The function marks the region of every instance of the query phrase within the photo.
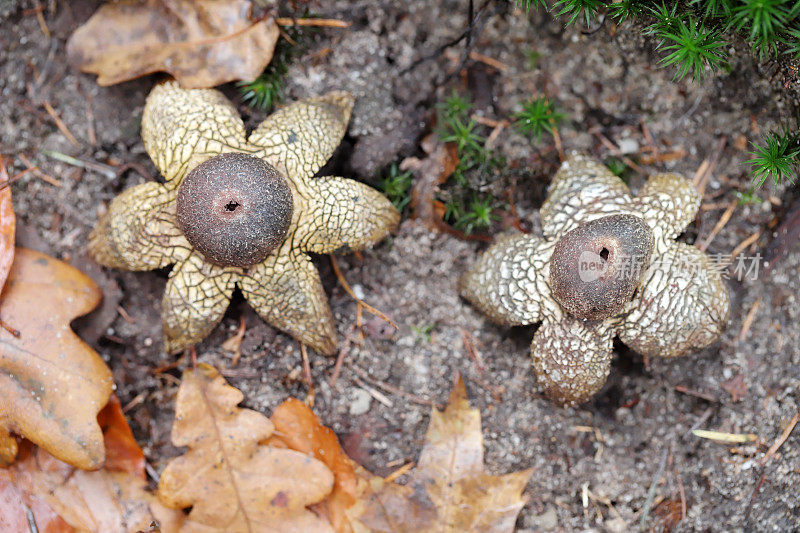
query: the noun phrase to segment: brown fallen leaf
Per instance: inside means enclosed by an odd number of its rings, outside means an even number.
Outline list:
[[[0,197],[0,289],[4,285],[14,259],[14,246],[15,240],[16,220],[13,208],[11,192],[8,182],[9,178],[1,157],[0,158]]]
[[[305,403],[291,397],[276,408],[271,419],[276,431],[267,443],[273,446],[286,447],[310,455],[326,464],[334,476],[334,488],[330,495],[317,506],[327,516],[335,530],[340,533],[348,533],[353,531],[344,511],[355,503],[360,492],[354,464],[341,447],[335,433],[329,428],[322,425],[319,419]]]
[[[251,2],[247,0],[123,0],[105,4],[82,26],[75,31],[66,44],[69,63],[85,72],[98,74],[98,85],[111,85],[158,71],[165,71],[173,75],[184,88],[207,88],[235,80],[254,80],[271,60],[280,31],[272,17],[251,21]]]
[[[75,530],[57,514],[53,509],[37,496],[23,490],[8,478],[8,474],[4,469],[0,469],[0,531],[18,532],[35,531],[42,533],[70,533]]]
[[[112,388],[111,372],[100,357],[72,331],[69,324],[73,319],[94,309],[100,301],[101,292],[92,280],[73,267],[46,255],[29,249],[17,248],[14,262],[0,298],[0,317],[19,331],[18,337],[0,328],[0,463],[8,464],[16,457],[17,443],[10,432],[24,436],[65,462],[83,469],[99,468],[105,458],[102,433],[97,421],[97,414],[107,402]]]
[[[421,146],[426,154],[424,159],[413,157],[406,158],[401,164],[401,170],[412,170],[417,178],[413,183],[410,195],[410,205],[413,218],[420,220],[431,229],[441,230],[444,225],[441,213],[437,213],[435,202],[435,195],[440,185],[444,183],[456,169],[459,162],[456,146],[452,143],[442,143],[435,134],[431,134],[421,141]]]
[[[259,444],[273,434],[274,427],[268,418],[255,411],[237,407],[243,398],[242,393],[226,383],[217,370],[210,366],[202,364],[185,372],[178,392],[175,420],[172,431],[172,441],[175,446],[188,446],[187,453],[169,462],[160,479],[159,496],[164,504],[177,508],[192,507],[185,527],[185,531],[221,532],[232,533],[241,532],[332,531],[330,525],[305,507],[322,500],[332,491],[333,475],[323,463],[300,452]]]
[[[748,388],[746,383],[742,374],[737,374],[737,375],[725,381],[720,384],[721,388],[730,394],[732,402],[737,402],[746,396]]]
[[[161,533],[177,532],[185,517],[182,512],[164,507],[155,496],[147,491],[144,473],[130,459],[144,454],[133,439],[127,422],[122,415],[118,401],[112,401],[97,417],[103,426],[108,458],[105,468],[95,471],[82,471],[60,461],[42,449],[35,447],[28,441],[23,441],[17,462],[7,468],[0,468],[0,531],[18,531],[61,532],[84,531],[102,533],[147,531],[154,520],[158,522]]]
[[[532,473],[532,468],[499,476],[486,474],[483,464],[483,446],[480,413],[469,406],[463,381],[460,377],[450,397],[448,407],[442,412],[433,408],[424,446],[417,465],[409,474],[410,479],[406,486],[388,482],[376,477],[371,479],[362,500],[347,511],[357,531],[363,531],[365,527],[377,532],[475,532],[488,533],[513,531],[516,518],[526,501],[520,496]]]

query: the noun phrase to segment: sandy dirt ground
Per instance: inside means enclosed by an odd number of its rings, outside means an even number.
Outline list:
[[[344,276],[366,301],[390,314],[399,325],[398,332],[366,313],[362,340],[355,335],[356,305],[337,282],[328,257],[316,257],[342,338],[350,338],[339,382],[329,386],[334,360],[310,354],[318,414],[335,430],[350,455],[375,473],[385,474],[418,457],[432,402],[442,406],[457,372],[465,377],[470,400],[482,410],[487,469],[496,474],[533,466],[535,470],[517,526],[528,531],[629,531],[637,528],[647,508],[646,529],[686,531],[800,531],[800,429],[795,431],[765,466],[759,460],[800,407],[800,247],[794,244],[768,275],[726,281],[733,302],[729,328],[710,349],[676,360],[644,360],[618,342],[608,383],[592,402],[575,409],[556,407],[542,396],[530,368],[529,345],[536,327],[495,327],[457,295],[457,280],[486,245],[432,232],[415,220],[404,220],[397,233],[362,257],[339,257]],[[654,67],[659,56],[630,29],[605,27],[589,35],[537,13],[528,17],[504,4],[492,5],[481,20],[471,50],[501,62],[500,70],[465,56],[464,42],[442,49],[467,27],[467,1],[341,1],[319,7],[319,15],[352,21],[351,27],[317,32],[306,54],[291,67],[286,92],[289,100],[335,88],[353,91],[358,101],[346,140],[322,173],[346,175],[373,183],[377,172],[391,162],[420,154],[419,140],[430,131],[434,105],[454,88],[472,93],[477,113],[493,120],[509,119],[526,98],[545,93],[569,116],[560,130],[564,148],[606,158],[610,142],[635,156],[650,144],[645,129],[661,153],[684,151],[681,157],[646,165],[629,180],[635,192],[649,172],[670,170],[692,177],[705,158],[718,158],[699,217],[682,238],[690,243],[708,237],[738,190],[748,187],[747,144],[790,112],[783,87],[740,49],[728,73],[699,82],[673,82],[673,71]],[[170,371],[154,374],[153,369],[175,361],[161,350],[160,301],[168,271],[133,273],[102,269],[84,254],[86,241],[100,211],[120,190],[159,176],[144,151],[138,131],[144,98],[158,77],[150,77],[103,89],[65,63],[64,40],[98,5],[91,2],[61,3],[44,17],[53,38],[45,38],[36,19],[23,4],[0,14],[0,153],[17,161],[25,154],[62,183],[58,188],[32,176],[13,185],[19,243],[71,261],[92,276],[105,291],[104,306],[75,324],[78,331],[109,363],[137,438],[156,473],[178,452],[169,442],[174,399],[184,361]],[[268,412],[288,396],[306,397],[298,343],[265,324],[237,294],[221,325],[197,349],[200,360],[217,365],[245,395],[245,405]],[[512,199],[529,230],[540,231],[538,210],[559,158],[549,139],[536,145],[507,127],[495,142],[516,177]],[[767,248],[774,228],[797,198],[796,188],[763,188],[761,203],[739,206],[707,247],[710,254],[727,254],[756,231],[763,234],[744,253],[751,257]],[[734,446],[698,439],[690,431],[696,428],[759,435],[760,442]],[[242,318],[247,326],[237,367],[220,345],[235,332]],[[83,169],[44,158],[40,151],[51,150],[109,167]],[[42,106],[47,100],[77,139],[77,146],[65,138]],[[250,128],[265,116],[239,104]],[[483,365],[470,356],[463,339],[474,337]],[[682,493],[687,515],[676,525],[670,523],[679,513]],[[235,86],[222,89],[237,99]]]

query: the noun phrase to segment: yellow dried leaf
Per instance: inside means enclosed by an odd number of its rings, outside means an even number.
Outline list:
[[[370,479],[362,501],[347,511],[359,532],[365,527],[380,532],[475,532],[488,533],[513,531],[516,518],[526,501],[520,496],[532,473],[530,469],[499,476],[489,474],[484,471],[480,412],[469,407],[463,380],[459,379],[452,393],[447,407],[442,413],[434,408],[419,462],[409,475],[410,479],[406,485],[385,482],[379,478]]]
[[[72,64],[83,71],[98,74],[98,85],[111,85],[158,71],[170,72],[185,88],[206,88],[235,80],[254,80],[271,60],[279,30],[273,18],[254,21],[250,18],[251,3],[247,0],[123,0],[105,4],[82,26],[76,30],[67,43],[68,58]]]
[[[167,505],[177,508],[193,506],[183,531],[223,532],[230,533],[244,532],[333,531],[330,525],[305,507],[323,500],[330,493],[333,485],[333,474],[323,463],[303,453],[260,444],[274,432],[274,427],[268,418],[255,411],[237,407],[244,397],[240,391],[228,385],[216,369],[202,364],[185,372],[177,397],[176,416],[172,431],[172,442],[177,446],[188,446],[187,453],[171,461],[162,474],[159,485],[159,498]]]
[[[71,330],[70,321],[95,309],[101,298],[101,291],[93,281],[76,269],[45,254],[18,247],[14,262],[0,298],[0,318],[20,332],[17,337],[0,328],[0,453],[0,463],[9,464],[16,456],[17,444],[10,431],[24,436],[60,459],[79,468],[92,469],[100,467],[105,457],[102,432],[97,422],[97,414],[107,402],[112,388],[111,372],[100,357]]]

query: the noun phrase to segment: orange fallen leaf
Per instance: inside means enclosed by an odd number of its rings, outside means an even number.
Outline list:
[[[61,461],[27,441],[23,441],[17,462],[7,468],[0,468],[0,531],[34,531],[55,533],[78,531],[85,531],[101,533],[147,531],[154,520],[158,522],[161,533],[177,532],[184,519],[183,513],[164,507],[146,488],[145,475],[131,462],[130,457],[144,455],[135,442],[115,397],[97,418],[103,426],[108,459],[104,468],[96,471],[81,471]]]
[[[226,383],[217,370],[210,366],[202,364],[185,372],[178,392],[175,420],[172,431],[172,441],[175,446],[188,446],[187,453],[170,461],[159,480],[159,496],[164,504],[177,508],[192,507],[185,527],[185,531],[221,532],[232,533],[241,532],[332,531],[330,525],[305,507],[323,500],[331,491],[334,477],[323,463],[300,452],[261,444],[273,434],[274,427],[268,418],[255,411],[237,407],[243,398],[242,393]]]
[[[334,487],[332,492],[319,506],[330,521],[336,531],[340,533],[350,533],[352,529],[345,513],[346,509],[354,504],[359,493],[357,477],[353,462],[346,455],[340,445],[337,437],[331,429],[322,425],[319,419],[307,405],[298,399],[290,398],[276,408],[271,418],[276,431],[267,442],[274,446],[283,446],[310,455],[326,464],[334,476]]]
[[[126,472],[145,480],[145,459],[144,454],[135,439],[122,411],[120,402],[116,395],[112,394],[108,403],[98,415],[98,422],[103,433],[106,452],[105,470]]]
[[[186,88],[205,88],[236,80],[254,80],[271,60],[279,31],[274,19],[270,17],[255,21],[250,18],[251,2],[247,0],[125,0],[106,3],[83,25],[74,32],[67,44],[67,53],[70,62],[81,71],[98,74],[98,85],[111,85],[158,71],[165,71],[171,74]]]
[[[433,408],[424,446],[417,465],[409,474],[410,479],[406,486],[388,482],[376,477],[371,479],[362,500],[347,511],[358,532],[365,527],[373,531],[388,532],[478,532],[485,533],[513,531],[516,518],[526,501],[520,496],[532,473],[531,469],[495,476],[485,472],[483,462],[483,442],[479,410],[469,407],[463,380],[459,379],[450,397],[448,407],[442,412]]]
[[[0,328],[0,427],[0,463],[9,464],[17,454],[17,442],[9,433],[14,432],[27,438],[62,460],[79,468],[88,469],[101,467],[105,458],[102,433],[97,421],[97,414],[107,402],[112,386],[112,374],[101,358],[70,329],[70,321],[95,309],[101,298],[101,292],[94,282],[75,268],[42,253],[17,247],[16,257],[0,297],[0,317],[19,331],[18,337]]]

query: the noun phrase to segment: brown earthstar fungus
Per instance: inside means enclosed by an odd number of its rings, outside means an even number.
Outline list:
[[[156,86],[147,99],[142,118],[142,135],[146,151],[166,180],[162,183],[148,182],[126,190],[114,199],[90,236],[89,251],[104,266],[130,270],[150,270],[173,265],[162,301],[165,351],[175,353],[202,340],[220,321],[236,286],[264,320],[324,354],[333,354],[338,343],[332,315],[317,271],[307,254],[364,249],[380,241],[399,222],[399,213],[383,195],[364,184],[342,177],[315,177],[343,138],[353,105],[352,96],[340,91],[288,104],[267,118],[247,138],[243,122],[234,107],[219,91],[207,89],[185,90],[172,80]]]
[[[612,358],[612,342],[615,335],[634,350],[648,357],[677,357],[712,344],[726,327],[729,313],[729,298],[721,276],[708,257],[697,248],[674,240],[695,217],[701,199],[691,182],[676,174],[653,174],[635,198],[622,181],[599,162],[575,154],[560,166],[541,211],[544,238],[520,233],[507,233],[489,248],[460,281],[461,294],[494,321],[504,325],[525,325],[541,322],[531,344],[534,373],[547,396],[560,404],[575,405],[589,400],[605,384]]]

